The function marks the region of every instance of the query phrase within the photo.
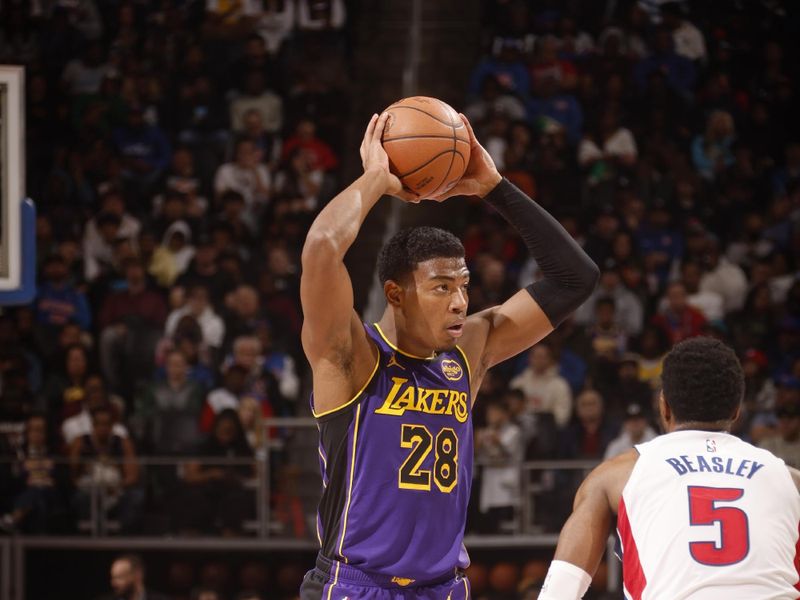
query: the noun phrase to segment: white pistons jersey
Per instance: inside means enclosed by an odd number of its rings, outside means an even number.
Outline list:
[[[627,600],[786,600],[800,598],[798,566],[800,511],[800,495],[784,462],[770,453],[724,433],[685,430],[671,433],[637,446],[640,455],[624,488],[619,507],[617,525],[622,551],[624,590]]]

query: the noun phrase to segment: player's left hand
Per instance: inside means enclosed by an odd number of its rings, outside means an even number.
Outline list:
[[[459,195],[467,195],[485,197],[502,179],[489,153],[478,141],[466,116],[460,113],[459,115],[467,130],[470,140],[470,160],[464,174],[457,184],[442,194],[430,199],[442,201],[448,198]]]

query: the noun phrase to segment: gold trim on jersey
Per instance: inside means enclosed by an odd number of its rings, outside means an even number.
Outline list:
[[[330,600],[333,588],[338,582],[338,576],[341,563],[337,561],[335,574],[334,581],[329,588],[328,594],[327,596],[327,600]]]
[[[347,564],[348,560],[343,554],[343,545],[346,532],[347,521],[352,495],[352,488],[353,484],[356,458],[356,453],[361,405],[359,404],[356,409],[355,424],[353,436],[353,443],[347,499],[344,512],[342,530],[339,546],[339,554]]]
[[[315,412],[312,407],[312,415],[316,418],[320,418],[341,410],[355,402],[369,385],[373,379],[380,365],[381,354],[379,350],[376,363],[370,376],[359,391],[354,396],[352,399],[338,407],[319,413]]]
[[[377,323],[373,323],[376,330],[385,342],[394,350],[405,356],[416,359],[421,360],[430,360],[436,357],[435,352],[431,356],[425,357],[420,356],[409,353],[402,350],[389,340],[380,327]]]
[[[457,343],[455,347],[461,355],[464,361],[467,371],[468,376],[471,384],[471,369],[470,364],[465,352],[464,351]]]
[[[469,600],[469,590],[468,586],[467,579],[465,576],[462,580],[464,585],[465,591],[465,600]]]

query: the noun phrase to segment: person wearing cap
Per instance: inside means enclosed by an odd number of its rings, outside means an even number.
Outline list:
[[[778,423],[778,435],[767,438],[761,441],[759,445],[785,461],[787,465],[797,468],[800,467],[800,403],[794,402],[785,406],[780,407],[776,412]]]
[[[611,441],[606,450],[604,459],[608,459],[620,455],[634,447],[637,444],[647,442],[655,438],[657,434],[648,421],[645,412],[640,404],[632,403],[627,406],[621,432],[615,439]]]

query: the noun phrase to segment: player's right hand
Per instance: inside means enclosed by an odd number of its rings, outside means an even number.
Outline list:
[[[385,126],[390,116],[387,111],[380,115],[374,114],[368,125],[360,147],[360,153],[363,168],[365,173],[376,172],[385,178],[386,185],[384,193],[395,196],[407,202],[419,202],[419,198],[415,195],[404,191],[400,181],[390,170],[388,156],[383,148],[381,140]]]

